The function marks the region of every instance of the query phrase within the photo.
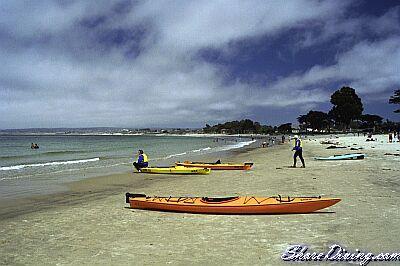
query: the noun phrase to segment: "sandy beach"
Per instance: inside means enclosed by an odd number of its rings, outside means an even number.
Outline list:
[[[327,252],[331,244],[339,244],[350,250],[358,249],[367,252],[399,252],[400,216],[398,199],[400,190],[399,167],[400,157],[387,155],[387,149],[379,148],[386,140],[382,136],[374,145],[365,143],[365,137],[341,137],[337,139],[342,144],[353,147],[364,147],[361,151],[350,151],[349,147],[345,149],[330,150],[319,143],[322,138],[307,137],[304,142],[304,152],[307,168],[288,168],[292,163],[291,142],[269,148],[242,149],[223,160],[234,162],[252,161],[255,165],[251,171],[214,171],[208,176],[171,176],[136,174],[129,173],[82,180],[69,184],[71,191],[51,196],[42,196],[11,202],[1,203],[0,219],[0,265],[73,265],[84,264],[135,265],[164,264],[193,265],[287,265],[280,257],[288,246],[294,244],[306,244],[314,252]],[[160,212],[128,209],[124,199],[124,192],[140,193],[162,196],[220,196],[243,195],[272,196],[315,196],[338,197],[343,200],[336,205],[318,213],[298,215],[253,215],[249,216],[205,215]],[[367,154],[366,159],[354,161],[315,161],[313,157],[362,151]],[[393,143],[389,150],[399,153],[400,143]]]

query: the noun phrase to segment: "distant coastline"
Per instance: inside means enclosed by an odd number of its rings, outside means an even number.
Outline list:
[[[17,136],[19,135],[24,136],[50,136],[54,135],[59,136],[130,136],[173,136],[180,137],[178,136],[191,137],[241,137],[248,138],[260,136],[268,136],[271,134],[252,134],[248,133],[244,134],[211,133],[203,133],[201,129],[182,129],[178,128],[168,129],[136,129],[114,128],[53,128],[55,129],[47,128],[34,128],[30,129],[6,129],[0,130],[0,135]]]

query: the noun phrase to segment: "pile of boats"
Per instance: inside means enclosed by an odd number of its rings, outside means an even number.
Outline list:
[[[126,193],[125,197],[131,208],[148,210],[178,212],[205,214],[298,214],[309,213],[329,207],[341,201],[337,198],[305,197],[282,197],[279,195],[275,197],[239,196],[217,198],[203,197],[193,197],[189,196],[181,197],[173,197],[147,196],[143,194],[138,194]],[[242,163],[238,164],[230,163],[221,163],[219,159],[218,161],[214,163],[183,161],[185,162],[176,162],[174,166],[164,167],[148,167],[140,169],[142,173],[161,174],[208,174],[213,170],[250,170],[254,163]]]

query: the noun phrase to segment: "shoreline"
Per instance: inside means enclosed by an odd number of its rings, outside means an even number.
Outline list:
[[[61,185],[62,189],[58,192],[33,195],[26,197],[11,199],[7,199],[0,201],[0,219],[14,218],[21,215],[54,208],[79,204],[87,200],[98,200],[122,191],[121,189],[127,186],[142,187],[151,186],[151,183],[157,182],[157,177],[161,176],[164,180],[180,178],[182,175],[141,174],[136,172],[128,171],[90,177],[84,179],[66,182]],[[247,146],[235,149],[193,156],[198,160],[209,160],[215,157],[225,160],[229,160],[238,155],[253,150],[257,148],[257,141]],[[161,160],[165,163],[177,161],[173,158]],[[91,193],[89,198],[88,193]]]
[[[3,255],[0,264],[125,264],[130,263],[146,265],[151,264],[219,264],[287,265],[280,258],[289,245],[304,243],[316,252],[327,251],[332,244],[339,244],[347,249],[374,253],[399,251],[398,241],[400,212],[398,203],[400,187],[398,158],[384,155],[384,151],[366,146],[364,151],[370,156],[363,160],[333,162],[312,160],[317,156],[324,156],[349,150],[328,150],[316,138],[304,141],[306,168],[288,168],[292,163],[291,142],[267,148],[246,149],[233,154],[225,160],[255,162],[251,171],[214,171],[208,176],[123,175],[76,181],[71,185],[75,194],[64,195],[40,206],[33,212],[21,213],[16,217],[0,218],[0,231],[4,240],[0,243],[0,250]],[[171,213],[129,209],[124,199],[125,192],[164,196],[232,196],[243,195],[266,196],[308,196],[339,197],[342,201],[328,209],[310,214],[298,215],[207,215],[180,213]],[[367,144],[360,138],[362,145]]]
[[[0,188],[0,203],[3,201],[8,201],[31,195],[37,195],[50,194],[54,192],[65,192],[66,188],[65,184],[72,180],[83,179],[107,175],[127,173],[132,167],[132,159],[129,154],[125,151],[122,158],[118,152],[113,152],[111,148],[109,152],[98,151],[99,153],[81,150],[84,155],[78,153],[77,158],[73,155],[56,154],[53,159],[52,155],[58,151],[49,148],[40,153],[24,154],[27,158],[19,159],[5,159],[0,170],[1,175],[0,182],[5,185]],[[193,149],[189,146],[170,150],[163,149],[159,154],[157,150],[149,151],[151,165],[155,165],[164,166],[174,164],[175,161],[180,161],[188,159],[193,161],[199,158],[223,157],[232,150],[240,149],[249,145],[250,139],[234,139],[222,141],[215,143],[211,137],[203,141],[199,141],[202,145],[193,145]],[[183,142],[198,143],[193,138],[187,137]],[[180,139],[176,139],[172,142],[180,143]],[[111,142],[113,137],[106,139]],[[62,147],[58,149],[69,149]],[[40,180],[46,180],[47,177],[48,182]],[[74,149],[70,149],[75,153]],[[68,168],[72,168],[71,172]]]

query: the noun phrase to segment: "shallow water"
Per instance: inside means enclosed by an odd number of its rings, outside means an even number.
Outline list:
[[[221,139],[217,142],[215,138],[178,136],[151,136],[81,135],[17,135],[15,136],[0,136],[0,198],[11,198],[46,192],[55,192],[63,189],[62,184],[67,182],[95,176],[128,171],[132,169],[131,162],[136,159],[137,150],[142,149],[146,152],[152,165],[166,164],[178,160],[182,160],[195,156],[243,147],[252,143],[247,139],[232,138],[226,139]],[[38,143],[40,148],[35,150],[30,148],[31,142]]]

